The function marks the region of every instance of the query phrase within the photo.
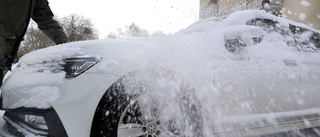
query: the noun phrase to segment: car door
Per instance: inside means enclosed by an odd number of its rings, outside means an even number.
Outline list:
[[[320,108],[320,98],[319,100],[320,94],[320,52],[319,54],[320,48],[320,34],[314,30],[313,31],[305,28],[299,27],[294,25],[290,25],[290,29],[292,33],[295,40],[295,46],[299,52],[299,55],[301,63],[301,86],[300,93],[301,93],[298,105],[298,109],[301,110],[307,110]]]
[[[313,31],[303,28],[291,25],[291,30],[294,35],[297,49],[298,51],[301,70],[300,86],[300,95],[297,99],[297,103],[299,112],[299,118],[295,120],[303,122],[299,127],[307,128],[320,127],[320,98],[319,100],[320,94],[320,52],[319,54],[320,48],[320,36],[318,32]]]
[[[309,59],[307,58],[303,59],[302,62],[303,65],[301,79],[301,100],[298,108],[301,110],[316,109],[320,108],[320,62],[320,58],[314,58],[315,55],[320,53],[309,53],[310,55],[306,57],[309,57]],[[316,56],[320,57],[319,55]],[[308,53],[304,53],[307,54],[309,54]]]
[[[283,62],[286,68],[286,71],[295,72],[287,75],[284,70],[274,68],[265,64],[257,64],[255,67],[253,62],[251,65],[250,60],[241,60],[236,65],[247,64],[240,67],[237,67],[234,63],[233,67],[227,68],[223,68],[226,72],[226,74],[221,74],[223,73],[222,69],[214,70],[214,83],[219,90],[213,99],[215,101],[214,108],[216,112],[211,114],[217,118],[214,121],[214,133],[218,136],[235,136],[239,135],[248,136],[255,136],[283,132],[296,128],[292,125],[296,122],[298,107],[298,102],[297,100],[300,96],[300,74],[299,67],[294,60],[284,60]],[[267,63],[273,65],[271,61]]]

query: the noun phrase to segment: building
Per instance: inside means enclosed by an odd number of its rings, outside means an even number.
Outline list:
[[[319,30],[320,30],[320,0],[269,0],[270,5],[267,9],[262,6],[262,0],[200,0],[200,20],[214,16],[220,17],[221,16],[226,16],[233,12],[240,10],[261,10],[263,9],[273,13],[273,14],[298,22],[303,23]]]

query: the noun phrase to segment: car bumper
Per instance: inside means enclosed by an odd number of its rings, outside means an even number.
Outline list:
[[[37,104],[33,106],[24,106],[23,104],[18,107],[11,107],[16,103],[24,99],[33,101],[34,99],[29,99],[34,96],[28,94],[24,94],[24,92],[20,92],[20,89],[29,89],[33,87],[20,87],[19,89],[7,90],[3,90],[2,94],[3,98],[2,106],[5,111],[9,112],[16,114],[26,114],[40,116],[45,116],[49,114],[48,123],[46,117],[45,119],[47,124],[53,125],[52,128],[48,125],[49,134],[59,133],[61,129],[54,129],[54,127],[59,127],[63,128],[63,132],[69,136],[82,137],[86,137],[90,136],[91,126],[92,121],[96,107],[102,96],[110,86],[112,84],[120,77],[112,74],[83,74],[73,79],[63,80],[58,86],[59,97],[52,103],[48,103],[44,100],[35,100],[36,101],[46,105],[46,107],[41,107]],[[54,113],[55,118],[49,115],[53,115],[48,113]],[[16,108],[21,109],[21,111],[16,111]],[[63,135],[55,135],[59,137],[63,137]],[[49,133],[52,131],[58,131],[56,132]],[[55,123],[59,120],[59,124]],[[53,112],[48,111],[52,110]],[[47,93],[49,92],[43,91]],[[50,118],[54,120],[50,120]]]
[[[28,108],[17,108],[19,109],[6,110],[6,111],[3,117],[7,124],[8,131],[12,134],[16,135],[17,136],[36,135],[45,136],[52,136],[67,137],[67,134],[64,128],[62,123],[57,114],[53,108],[46,109]]]

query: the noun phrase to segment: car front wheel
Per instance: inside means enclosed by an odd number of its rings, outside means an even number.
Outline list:
[[[199,101],[197,99],[194,94],[196,90],[173,73],[166,71],[161,73],[152,71],[140,71],[129,75],[116,82],[106,93],[102,98],[97,108],[92,125],[92,129],[91,136],[97,137],[101,136],[124,137],[159,137],[182,136],[193,136],[202,137],[202,119]]]

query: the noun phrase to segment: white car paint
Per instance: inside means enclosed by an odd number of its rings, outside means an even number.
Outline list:
[[[253,33],[240,33],[244,35],[264,36],[263,42],[248,46],[242,51],[236,54],[227,51],[224,46],[224,36],[237,35],[229,32],[233,30],[237,32],[246,30],[245,22],[257,17],[263,17],[275,19],[284,25],[292,22],[271,15],[261,11],[246,11],[236,13],[220,23],[213,23],[209,20],[194,25],[172,36],[88,41],[71,43],[52,47],[29,54],[20,60],[19,65],[3,84],[3,108],[8,109],[24,106],[31,106],[39,108],[53,107],[59,116],[69,137],[86,137],[90,136],[91,125],[95,109],[101,97],[105,92],[115,81],[131,72],[149,67],[158,68],[164,68],[175,72],[183,77],[197,89],[197,95],[201,100],[203,109],[204,131],[207,136],[216,135],[222,135],[231,136],[240,134],[246,136],[272,133],[320,126],[319,117],[320,112],[319,108],[320,70],[319,60],[320,56],[319,52],[313,52],[305,53],[288,46],[279,34],[272,34],[264,33],[257,27],[250,27]],[[26,73],[31,65],[54,59],[60,61],[64,58],[71,57],[79,54],[92,55],[102,59],[97,64],[84,73],[73,79],[65,79],[63,73],[59,73],[51,77],[51,73],[45,74],[33,71]],[[42,86],[56,92],[57,98],[46,98],[37,102],[28,99],[38,92],[32,89]],[[40,75],[34,79],[37,83],[21,80],[20,74],[30,79],[35,74]],[[297,122],[296,118],[304,119]],[[245,19],[237,22],[241,17]],[[309,120],[307,116],[313,116]],[[281,129],[278,124],[282,125]]]

